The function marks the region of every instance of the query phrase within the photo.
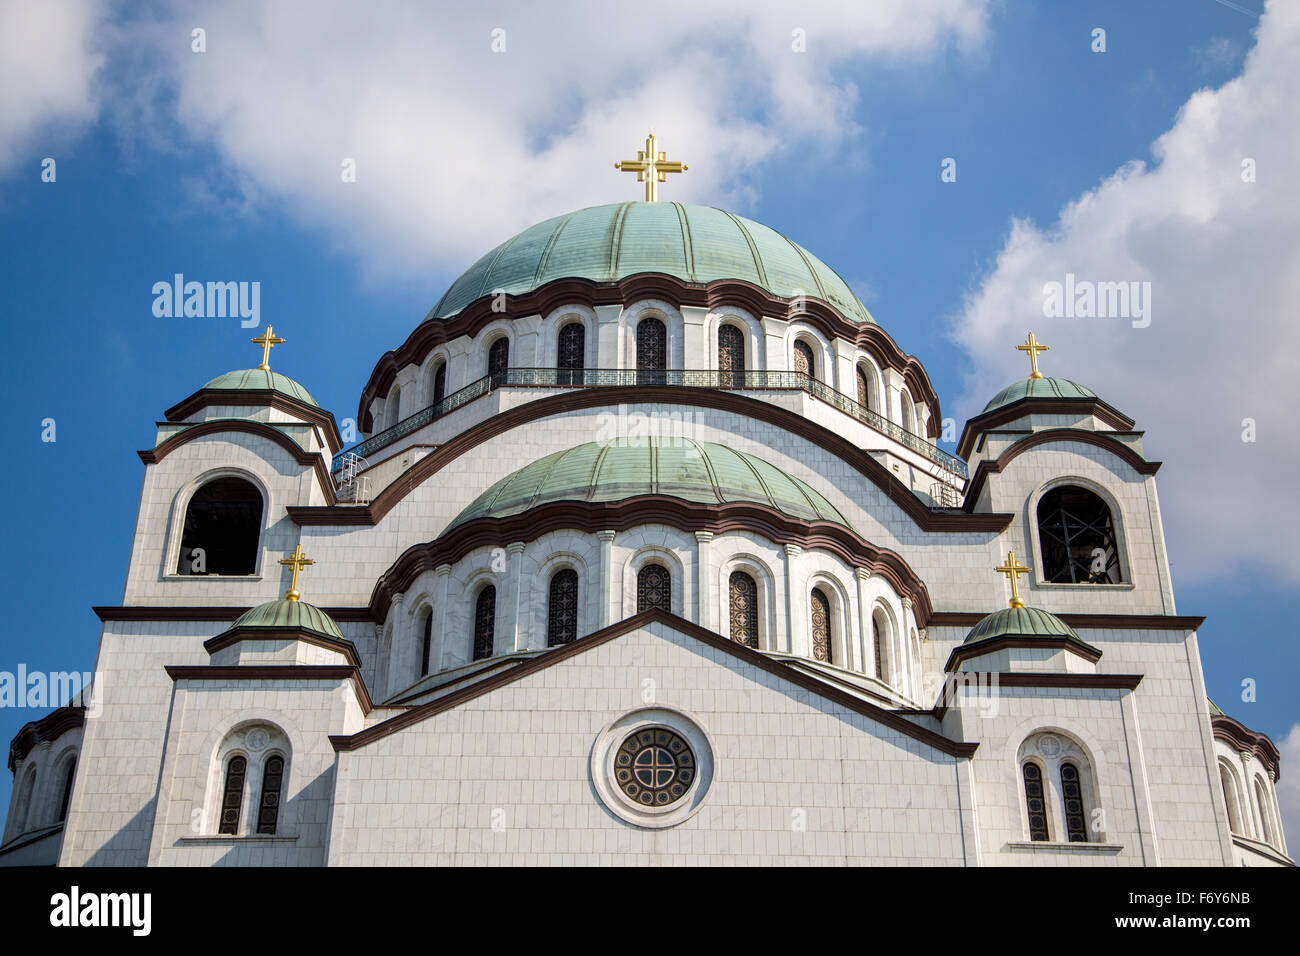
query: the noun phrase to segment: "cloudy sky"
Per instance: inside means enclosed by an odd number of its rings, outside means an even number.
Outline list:
[[[1208,686],[1223,707],[1288,749],[1290,832],[1300,832],[1300,713],[1295,706],[1300,550],[1288,542],[1298,525],[1300,190],[1290,169],[1300,151],[1300,4],[1198,0],[1164,4],[1084,3],[1059,6],[955,0],[842,3],[672,2],[645,7],[604,3],[362,4],[338,2],[120,5],[73,0],[0,2],[0,282],[18,338],[10,344],[12,499],[28,502],[11,530],[27,547],[5,553],[10,598],[49,594],[56,575],[66,600],[30,607],[0,653],[0,668],[89,669],[99,630],[89,605],[118,603],[141,474],[132,449],[148,446],[160,412],[221,371],[251,364],[246,331],[221,319],[160,322],[150,312],[152,283],[172,277],[261,280],[263,315],[291,340],[280,362],[341,419],[351,414],[374,359],[404,338],[455,276],[486,250],[532,222],[575,208],[639,196],[638,186],[612,168],[652,132],[691,169],[663,188],[665,197],[722,206],[771,224],[837,267],[899,344],[925,361],[948,415],[961,422],[1024,370],[1014,345],[1030,327],[1051,346],[1044,369],[1080,381],[1135,418],[1155,459],[1180,611],[1210,616],[1201,636]],[[1067,277],[1150,289],[1146,319],[1046,317],[1043,286]],[[56,418],[58,443],[41,444],[39,422]],[[0,714],[0,737],[35,715]],[[55,182],[42,182],[44,160],[54,160]],[[941,180],[943,161],[952,159],[956,181]]]

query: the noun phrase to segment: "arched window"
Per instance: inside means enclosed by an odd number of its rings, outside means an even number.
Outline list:
[[[745,383],[745,335],[736,325],[727,324],[720,327],[718,331],[718,354],[719,384],[723,387],[742,387]]]
[[[426,610],[423,616],[422,629],[422,645],[420,675],[424,676],[430,673],[432,642],[432,610]]]
[[[1272,845],[1274,841],[1274,834],[1270,810],[1270,805],[1260,778],[1256,777],[1254,784],[1254,789],[1257,815],[1260,822],[1262,838],[1264,842]]]
[[[732,640],[755,649],[759,646],[758,595],[757,585],[753,577],[742,571],[732,571],[729,580],[729,600],[730,636]]]
[[[578,576],[576,571],[569,568],[558,570],[551,578],[549,590],[547,645],[552,646],[570,643],[577,639],[578,623]]]
[[[872,637],[874,657],[875,675],[877,679],[887,684],[891,682],[888,667],[890,657],[889,648],[890,627],[884,611],[878,608],[872,613]]]
[[[437,366],[433,376],[430,405],[438,405],[446,398],[446,376],[447,366],[445,361]]]
[[[247,759],[241,755],[233,756],[227,765],[222,800],[218,833],[225,835],[238,835],[247,766]]]
[[[646,318],[637,323],[636,330],[636,366],[638,371],[637,380],[639,384],[663,384],[667,377],[661,374],[667,367],[667,330],[663,322],[655,318]]]
[[[284,767],[284,759],[278,755],[272,755],[265,761],[259,807],[256,833],[275,835],[278,822]]]
[[[917,418],[914,403],[908,391],[904,389],[900,392],[901,400],[901,410],[902,426],[908,431],[914,434],[918,434]]]
[[[1023,766],[1022,770],[1030,836],[1031,841],[1049,841],[1049,834],[1046,811],[1046,805],[1041,768],[1032,761],[1026,761]]]
[[[400,386],[394,386],[391,391],[388,398],[386,408],[387,412],[386,421],[386,427],[391,428],[401,421],[401,402],[402,390]]]
[[[487,373],[490,377],[491,387],[497,387],[505,383],[509,366],[509,339],[502,337],[494,342],[489,349]]]
[[[1220,779],[1228,815],[1230,832],[1249,837],[1249,833],[1243,824],[1239,789],[1233,771],[1221,761],[1219,767]]]
[[[241,478],[224,477],[207,482],[193,494],[186,509],[176,573],[183,575],[250,575],[255,573],[263,510],[261,492],[253,484]]]
[[[814,379],[816,368],[814,354],[812,348],[804,340],[796,340],[793,346],[793,370],[798,373]]]
[[[832,663],[831,605],[825,593],[819,588],[814,588],[811,593],[810,602],[812,655],[815,660]]]
[[[858,403],[865,408],[872,409],[872,389],[865,369],[860,364],[856,369],[857,397]]]
[[[1087,842],[1087,834],[1079,770],[1072,762],[1063,762],[1060,766],[1060,773],[1065,823],[1069,842]]]
[[[472,660],[484,659],[493,656],[494,650],[495,612],[496,590],[494,586],[489,584],[480,591],[476,602]]]
[[[585,327],[579,322],[571,322],[561,328],[558,339],[558,353],[559,385],[582,385],[584,380],[582,373],[585,363]]]
[[[37,778],[37,770],[33,767],[26,776],[15,816],[17,823],[14,833],[22,833],[34,825],[36,818],[34,805],[35,789]]]
[[[671,612],[671,576],[668,570],[660,564],[647,564],[640,569],[637,578],[637,609],[638,613],[656,608]]]
[[[66,762],[63,785],[57,820],[61,822],[65,821],[69,807],[75,774],[76,760],[75,756]]]
[[[1084,488],[1073,486],[1061,486],[1051,489],[1041,497],[1037,510],[1037,516],[1042,556],[1042,573],[1045,581],[1052,583],[1120,583],[1120,573],[1115,534],[1109,507],[1098,495]]]

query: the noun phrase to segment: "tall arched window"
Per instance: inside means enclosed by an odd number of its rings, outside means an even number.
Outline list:
[[[815,378],[816,368],[814,354],[812,348],[802,340],[796,340],[793,346],[793,370],[797,373],[805,375],[811,378]]]
[[[1028,761],[1023,764],[1022,771],[1029,828],[1031,841],[1049,841],[1046,805],[1041,768],[1036,763]]]
[[[1087,842],[1087,835],[1080,776],[1078,768],[1071,762],[1066,761],[1060,764],[1060,773],[1065,824],[1069,842]]]
[[[423,613],[422,629],[421,660],[420,675],[424,676],[430,673],[432,642],[432,613],[431,609]]]
[[[742,387],[745,383],[745,335],[736,325],[727,324],[718,328],[718,364],[720,383],[721,387]]]
[[[574,569],[566,568],[558,571],[551,578],[549,591],[547,641],[548,647],[571,643],[577,638],[578,626],[578,574]]]
[[[1249,832],[1244,826],[1242,818],[1242,809],[1240,797],[1240,791],[1233,771],[1221,761],[1219,767],[1220,779],[1228,815],[1231,832],[1240,835],[1249,836]]]
[[[390,392],[386,405],[386,428],[391,428],[401,421],[401,404],[402,390],[400,386],[394,386]]]
[[[194,493],[187,505],[176,572],[181,575],[250,575],[255,573],[263,510],[261,492],[253,484],[241,478],[224,477],[207,482]]]
[[[274,755],[265,760],[256,832],[260,834],[275,834],[277,829],[284,768],[284,759],[278,755]]]
[[[61,822],[65,821],[69,807],[75,774],[76,760],[75,756],[66,761],[61,797],[57,820]]]
[[[583,385],[582,371],[585,365],[585,328],[581,322],[571,322],[561,328],[558,339],[558,355],[559,385]]]
[[[812,656],[815,660],[833,663],[832,657],[831,606],[826,594],[819,588],[813,588],[810,599]]]
[[[1274,832],[1270,810],[1270,804],[1261,781],[1257,776],[1254,782],[1254,790],[1257,816],[1260,822],[1262,839],[1271,846],[1274,842]]]
[[[919,433],[915,405],[908,391],[904,389],[900,392],[901,400],[901,410],[902,426],[908,431],[914,434]]]
[[[445,361],[437,366],[433,376],[430,405],[438,405],[446,398],[446,376],[447,366]]]
[[[865,408],[872,409],[872,391],[866,371],[860,364],[856,369],[857,397],[858,403]]]
[[[662,384],[667,378],[661,374],[667,367],[667,330],[663,322],[656,318],[643,318],[636,326],[636,365],[638,372],[637,379],[639,384]]]
[[[225,835],[237,835],[239,826],[247,767],[247,759],[241,755],[233,756],[227,765],[222,800],[218,833]]]
[[[637,609],[638,613],[657,608],[671,612],[671,576],[668,570],[660,564],[647,564],[640,569],[637,578]]]
[[[509,364],[509,340],[502,336],[491,345],[488,355],[488,372],[492,388],[505,383]]]
[[[480,591],[476,602],[472,659],[477,660],[491,657],[494,652],[496,588],[489,584]]]
[[[1042,556],[1042,573],[1045,581],[1052,583],[1120,583],[1120,572],[1114,527],[1109,507],[1098,495],[1084,488],[1073,486],[1058,486],[1044,494],[1038,503],[1037,516]]]
[[[875,675],[880,682],[890,683],[890,677],[888,667],[890,657],[889,650],[890,626],[884,611],[878,608],[872,613],[872,637],[874,657]]]
[[[36,819],[34,803],[37,777],[37,771],[34,766],[26,776],[16,810],[15,818],[17,822],[14,833],[23,833],[34,825]]]
[[[729,600],[730,636],[732,640],[757,650],[759,644],[758,595],[757,585],[753,577],[742,571],[733,571],[729,578]]]

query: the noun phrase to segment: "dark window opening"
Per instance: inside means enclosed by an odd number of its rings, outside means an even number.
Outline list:
[[[222,801],[218,834],[237,835],[241,810],[244,785],[247,768],[247,760],[242,756],[236,756],[228,763]]]
[[[742,387],[745,383],[745,340],[744,333],[734,325],[724,325],[718,329],[718,363],[720,383],[721,387]]]
[[[1023,767],[1023,776],[1030,837],[1032,841],[1048,841],[1049,837],[1042,774],[1038,765],[1032,762],[1026,762]]]
[[[571,322],[563,327],[560,331],[558,342],[558,351],[559,385],[583,385],[582,371],[585,364],[585,328],[581,323]]]
[[[69,808],[75,773],[76,765],[76,759],[74,758],[68,762],[64,780],[64,784],[57,821],[62,822],[66,820],[67,814]]]
[[[578,615],[578,574],[572,569],[562,569],[554,574],[550,583],[548,613],[548,646],[556,646],[573,642],[577,637]]]
[[[476,602],[472,659],[477,660],[491,657],[494,652],[495,612],[496,591],[494,585],[488,585],[481,590]]]
[[[831,610],[830,601],[820,588],[811,591],[811,621],[812,655],[815,660],[832,663],[831,620]]]
[[[488,371],[491,387],[498,387],[506,382],[509,365],[509,340],[505,338],[500,338],[489,348],[488,365]]]
[[[1052,583],[1120,583],[1121,579],[1114,529],[1109,508],[1100,497],[1088,490],[1073,486],[1064,486],[1050,489],[1040,500],[1037,511],[1042,557],[1042,573],[1045,581]]]
[[[805,341],[799,340],[794,343],[793,351],[794,371],[815,379],[815,361],[812,348]]]
[[[637,378],[638,384],[665,384],[666,376],[662,374],[667,367],[667,330],[663,322],[654,318],[645,318],[638,323],[636,329],[636,365],[638,372]]]
[[[255,571],[262,519],[263,503],[259,490],[246,480],[227,476],[210,481],[196,491],[187,507],[183,529],[177,573],[183,575],[252,575]]]
[[[1061,763],[1060,772],[1066,827],[1069,842],[1087,842],[1084,809],[1079,771],[1073,763]]]
[[[284,768],[284,759],[278,756],[271,756],[265,763],[257,826],[257,834],[276,834]]]
[[[429,674],[430,670],[432,635],[432,611],[426,611],[423,620],[422,653],[420,674],[423,676]]]
[[[659,564],[647,564],[639,571],[637,579],[637,609],[638,613],[656,608],[671,612],[671,576],[668,570]]]
[[[437,369],[434,374],[432,395],[430,405],[438,405],[443,401],[446,395],[446,364],[444,361]]]
[[[729,582],[730,598],[730,636],[732,640],[755,649],[759,647],[758,595],[757,586],[753,577],[743,571],[733,571],[730,576]]]

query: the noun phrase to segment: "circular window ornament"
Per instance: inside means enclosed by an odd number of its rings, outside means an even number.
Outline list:
[[[1059,755],[1062,750],[1062,745],[1060,739],[1054,735],[1050,734],[1045,734],[1040,737],[1038,747],[1039,751],[1044,757],[1053,758]]]
[[[698,810],[708,792],[713,772],[713,749],[707,736],[694,721],[677,712],[659,707],[629,713],[608,725],[595,742],[591,756],[591,775],[597,794],[609,810],[626,821],[647,828],[665,828],[684,821]]]

